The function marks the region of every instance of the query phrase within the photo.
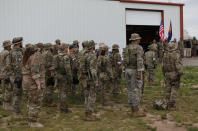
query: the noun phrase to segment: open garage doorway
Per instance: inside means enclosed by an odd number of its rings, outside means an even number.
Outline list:
[[[143,25],[126,25],[126,33],[127,45],[130,43],[129,39],[130,39],[132,33],[137,33],[142,37],[141,44],[144,50],[146,51],[148,50],[148,46],[151,44],[154,39],[157,41],[159,41],[160,37],[159,39],[159,26]]]

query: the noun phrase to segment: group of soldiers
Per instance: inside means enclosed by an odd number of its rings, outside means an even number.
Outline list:
[[[3,102],[3,109],[8,110],[13,110],[16,117],[21,117],[21,106],[22,94],[26,94],[27,98],[28,119],[30,127],[42,127],[43,125],[37,121],[41,106],[49,106],[47,107],[57,106],[58,110],[63,113],[73,112],[68,108],[67,99],[67,94],[71,92],[72,95],[75,95],[78,87],[79,87],[81,95],[84,101],[85,121],[94,121],[99,119],[94,113],[94,109],[98,89],[101,90],[102,105],[107,106],[112,104],[110,100],[110,96],[112,93],[114,97],[119,99],[120,92],[120,87],[123,71],[125,72],[125,78],[127,83],[128,95],[128,102],[131,108],[131,116],[145,116],[144,112],[140,111],[140,104],[144,87],[144,75],[145,69],[148,70],[149,75],[148,79],[150,83],[154,81],[154,73],[160,58],[161,57],[162,66],[166,84],[167,92],[167,109],[174,108],[182,71],[181,59],[175,42],[167,43],[160,42],[163,47],[159,48],[159,44],[155,41],[149,47],[149,51],[145,53],[141,46],[139,45],[141,38],[137,33],[132,34],[130,39],[131,43],[127,47],[123,49],[122,59],[119,51],[119,47],[116,43],[112,47],[112,52],[109,54],[109,47],[103,43],[99,43],[99,49],[96,50],[96,44],[93,40],[81,42],[83,49],[79,51],[79,43],[76,39],[72,44],[63,43],[59,40],[55,40],[55,46],[50,43],[39,43],[35,45],[27,43],[25,48],[23,48],[23,38],[19,37],[13,38],[12,42],[8,40],[4,41],[3,44],[4,49],[0,54],[0,75],[3,91],[4,89]],[[53,98],[54,90],[58,89],[58,104],[56,105]],[[162,50],[160,53],[155,49]]]

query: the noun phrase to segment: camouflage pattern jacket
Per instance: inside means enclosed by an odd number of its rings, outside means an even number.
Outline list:
[[[6,79],[10,77],[11,73],[11,67],[9,62],[10,58],[10,52],[7,50],[3,50],[0,54],[0,78],[2,79]]]
[[[157,60],[156,53],[153,51],[147,51],[145,54],[145,64],[147,69],[155,69],[157,65]]]
[[[103,56],[102,55],[98,57],[97,65],[98,71],[98,75],[100,80],[103,81],[107,81],[112,80],[114,76],[113,75],[111,62],[109,56],[105,55],[106,56]]]
[[[167,77],[174,81],[175,80],[179,78],[180,78],[180,77],[183,73],[182,67],[182,63],[180,57],[180,53],[179,55],[178,51],[165,51],[164,55],[163,60],[162,70],[165,77]]]
[[[114,52],[110,55],[110,59],[112,66],[113,76],[116,78],[121,78],[122,72],[122,65],[121,56],[119,52]]]
[[[13,75],[14,80],[22,80],[22,62],[23,54],[22,54],[23,52],[21,48],[18,48],[14,47],[10,52],[10,62],[12,73],[12,77]]]
[[[127,46],[127,47],[123,49],[123,54],[124,64],[125,68],[136,69],[138,70],[136,71],[144,71],[145,67],[144,69],[144,53],[143,49],[140,45],[133,43]]]

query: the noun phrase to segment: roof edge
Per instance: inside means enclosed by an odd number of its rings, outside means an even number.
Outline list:
[[[183,6],[186,4],[182,3],[178,3],[164,2],[159,2],[149,1],[145,1],[131,0],[114,0],[117,1],[123,2],[134,3],[138,3],[147,4],[151,4],[164,5],[178,6]]]

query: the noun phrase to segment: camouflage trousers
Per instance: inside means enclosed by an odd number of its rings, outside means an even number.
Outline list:
[[[17,80],[19,81],[15,81],[13,85],[13,109],[15,113],[20,113],[21,111],[21,106],[22,92],[23,91],[22,88],[22,80]]]
[[[115,96],[120,94],[120,90],[121,78],[116,78],[118,79],[114,79],[112,83],[113,85],[113,95],[115,95]]]
[[[34,89],[30,89],[27,91],[28,97],[28,102],[27,106],[28,112],[28,118],[29,122],[37,122],[38,116],[40,112],[40,108],[42,99],[42,89],[39,93],[36,87],[36,84]]]
[[[5,79],[3,80],[2,81],[2,88],[4,89],[3,100],[5,102],[10,104],[11,106],[12,102],[12,95],[13,91],[10,80],[9,79]]]
[[[60,111],[63,111],[68,109],[67,100],[67,90],[68,86],[70,86],[70,83],[69,85],[67,80],[67,79],[65,75],[58,75],[57,80],[58,95],[58,107]]]
[[[84,104],[85,108],[85,112],[93,113],[94,112],[94,108],[96,99],[96,92],[94,87],[92,85],[92,87],[85,89],[85,106]]]
[[[85,90],[87,87],[87,81],[88,79],[86,75],[81,75],[81,78],[79,79],[79,83],[81,90],[81,95],[84,100],[85,94]]]
[[[170,78],[166,78],[165,82],[166,90],[166,100],[169,106],[173,107],[174,106],[175,106],[177,95],[178,97],[178,90],[180,85],[180,81],[179,80],[175,80],[173,81],[168,79]]]
[[[131,107],[138,108],[139,108],[142,97],[143,80],[138,80],[137,77],[137,70],[135,69],[126,69],[125,72],[125,78],[127,83],[128,95],[128,103]]]
[[[148,72],[148,81],[150,82],[154,82],[155,78],[155,69],[149,69],[147,70]]]
[[[102,95],[102,105],[107,106],[109,104],[110,100],[111,89],[111,85],[110,81],[101,81]]]
[[[53,99],[54,89],[54,85],[55,81],[54,78],[50,77],[46,77],[46,87],[44,89],[44,96],[43,100],[44,104],[48,105],[53,103]]]

